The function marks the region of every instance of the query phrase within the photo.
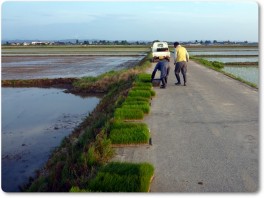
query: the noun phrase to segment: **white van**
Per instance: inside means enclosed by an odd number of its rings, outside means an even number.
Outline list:
[[[170,53],[169,48],[167,42],[154,42],[152,48],[151,46],[152,50],[152,62],[155,62],[156,59],[160,59],[160,57],[166,58],[169,62],[170,60]]]

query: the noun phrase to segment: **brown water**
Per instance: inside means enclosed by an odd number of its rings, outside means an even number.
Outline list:
[[[2,80],[13,79],[23,79],[46,78],[59,78],[74,77],[93,76],[97,76],[111,70],[118,70],[126,68],[135,66],[144,56],[79,56],[75,55],[69,56],[60,56],[55,55],[51,56],[2,56]]]
[[[18,186],[28,181],[29,177],[34,175],[34,171],[42,167],[47,160],[52,150],[58,146],[64,137],[70,134],[80,123],[96,106],[99,102],[100,98],[96,97],[88,97],[84,98],[71,94],[65,94],[62,89],[18,88],[2,88],[2,127],[1,136],[2,162],[2,189],[7,192],[12,192],[19,191]]]

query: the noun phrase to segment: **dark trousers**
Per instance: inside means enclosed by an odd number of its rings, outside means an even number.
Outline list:
[[[165,78],[161,78],[161,80],[162,86],[166,87],[167,82],[166,78],[168,77],[163,77]]]
[[[179,83],[181,83],[179,73],[181,72],[183,76],[184,83],[188,82],[187,81],[186,75],[187,71],[187,62],[183,61],[181,62],[177,62],[175,66],[175,75],[178,82]]]
[[[170,69],[170,65],[167,69],[167,74],[165,78],[165,82],[167,83],[167,80],[169,75]]]

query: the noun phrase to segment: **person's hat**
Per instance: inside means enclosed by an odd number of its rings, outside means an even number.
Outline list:
[[[159,60],[163,60],[164,58],[164,56],[159,56]]]

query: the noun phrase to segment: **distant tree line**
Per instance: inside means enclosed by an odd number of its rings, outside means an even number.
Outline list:
[[[155,42],[159,42],[161,40],[145,41],[137,41],[117,40],[112,41],[108,40],[83,40],[81,41],[77,39],[72,41],[68,41],[62,42],[64,41],[46,42],[12,42],[10,41],[2,42],[2,45],[6,46],[15,45],[64,45],[151,45]],[[227,41],[207,40],[196,40],[194,41],[182,41],[184,42],[178,41],[182,44],[207,45],[213,45],[232,44],[242,44],[240,45],[251,44],[247,41],[244,41],[238,42],[227,40]],[[174,41],[167,41],[168,45],[173,45]]]

